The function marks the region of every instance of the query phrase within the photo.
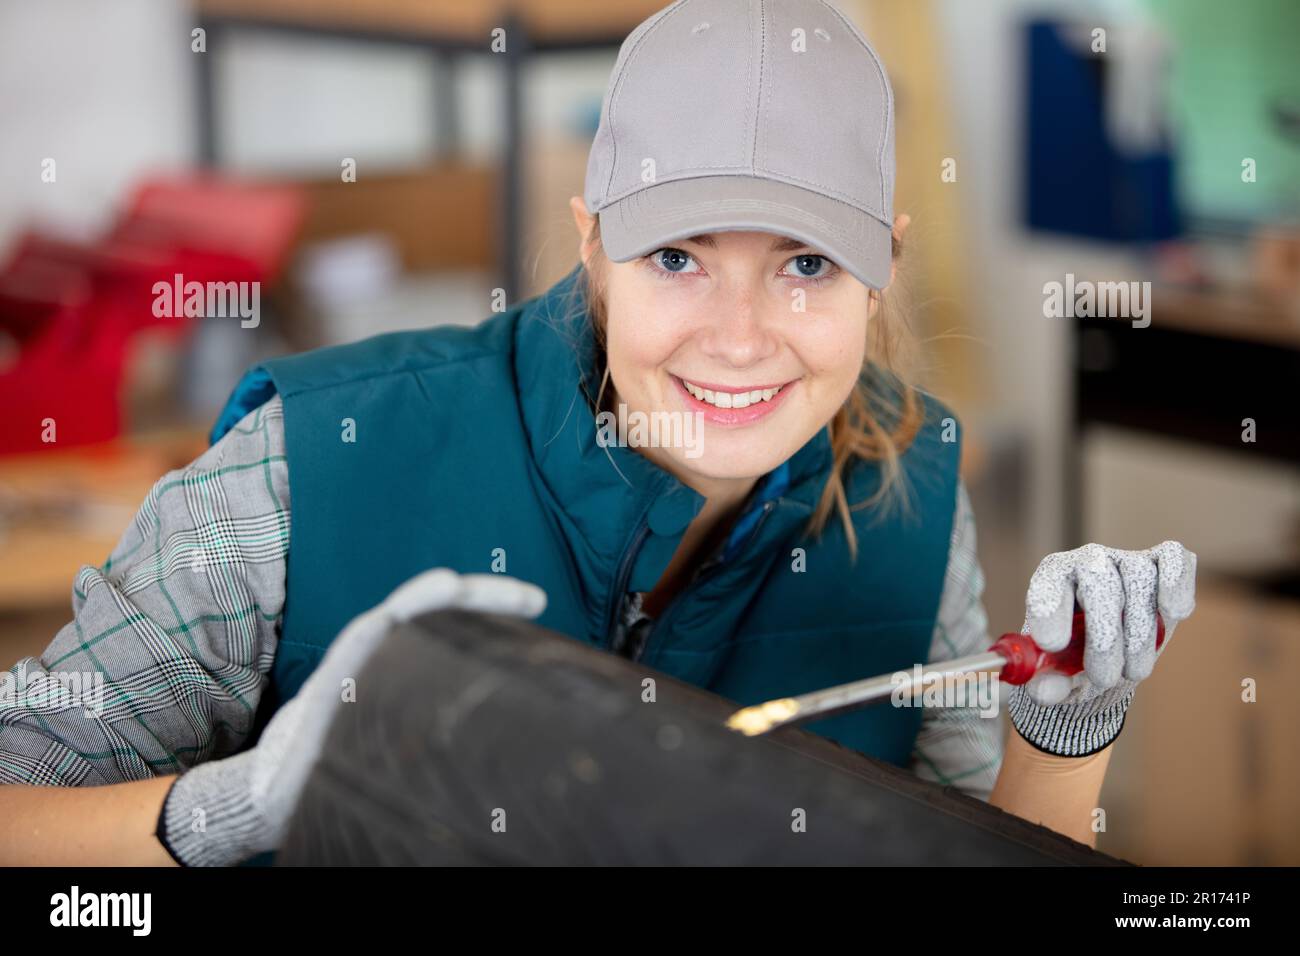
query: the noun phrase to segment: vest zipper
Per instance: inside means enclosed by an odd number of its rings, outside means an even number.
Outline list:
[[[686,595],[698,584],[715,574],[719,566],[723,564],[722,558],[718,557],[703,564],[697,577],[671,600],[657,620],[653,621],[640,642],[628,659],[640,662],[649,648],[653,634],[665,624]],[[751,541],[757,536],[768,516],[775,509],[776,501],[769,501],[764,503],[762,511],[746,541]]]
[[[649,531],[648,521],[642,520],[638,526],[628,546],[623,553],[616,575],[607,610],[604,643],[607,648],[613,650],[613,636],[618,613],[623,601],[634,561]]]

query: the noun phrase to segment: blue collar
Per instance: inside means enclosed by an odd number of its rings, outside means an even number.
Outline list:
[[[739,551],[755,526],[766,504],[777,499],[788,489],[790,481],[790,468],[788,462],[783,462],[761,480],[748,508],[737,521],[730,534],[723,555],[723,561],[731,561]]]

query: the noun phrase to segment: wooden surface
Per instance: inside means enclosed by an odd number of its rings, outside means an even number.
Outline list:
[[[1169,287],[1153,286],[1151,321],[1163,328],[1210,336],[1237,339],[1300,350],[1300,310],[1274,298],[1266,298],[1247,289],[1234,290],[1192,291]]]
[[[1300,698],[1293,692],[1300,673],[1300,602],[1266,596],[1210,575],[1198,575],[1195,612],[1182,623],[1150,678],[1140,684],[1113,755],[1100,805],[1107,811],[1107,831],[1099,836],[1098,848],[1142,864],[1164,866],[1300,866],[1300,765],[1296,736],[1300,720]],[[1256,702],[1243,701],[1243,680],[1256,681]]]
[[[466,40],[482,39],[486,48],[492,28],[505,26],[507,13],[512,10],[524,21],[533,39],[547,40],[624,35],[651,14],[668,4],[660,0],[542,0],[364,0],[199,0],[197,7],[201,14],[367,30],[379,30]]]
[[[500,174],[496,167],[449,160],[423,168],[400,171],[360,171],[356,182],[342,182],[338,175],[302,182],[309,199],[309,213],[300,238],[302,243],[371,232],[385,232],[397,246],[405,268],[412,270],[486,269],[497,266]]]
[[[168,471],[188,463],[207,446],[200,430],[181,430],[105,444],[0,458],[0,612],[25,611],[70,605],[72,584],[82,564],[100,565],[112,551],[154,483]]]

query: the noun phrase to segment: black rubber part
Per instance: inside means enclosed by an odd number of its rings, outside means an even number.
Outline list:
[[[597,864],[991,865],[1122,864],[1073,840],[795,727],[748,739],[724,727],[732,703],[622,658],[512,617],[441,611],[393,630],[357,678],[357,702],[342,705],[276,858],[279,865]],[[642,701],[645,678],[655,680],[655,702]],[[807,828],[796,832],[800,808]]]

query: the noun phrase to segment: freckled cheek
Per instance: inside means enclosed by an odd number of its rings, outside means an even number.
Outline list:
[[[860,373],[865,355],[865,322],[847,323],[840,319],[832,319],[804,329],[800,335],[790,343],[809,374],[808,400],[812,402],[828,402],[836,406],[846,397]]]
[[[611,374],[620,393],[630,405],[650,405],[664,402],[667,384],[661,370],[670,361],[681,345],[682,337],[674,334],[672,323],[649,315],[638,315],[626,321],[611,322],[607,332],[607,346]]]

